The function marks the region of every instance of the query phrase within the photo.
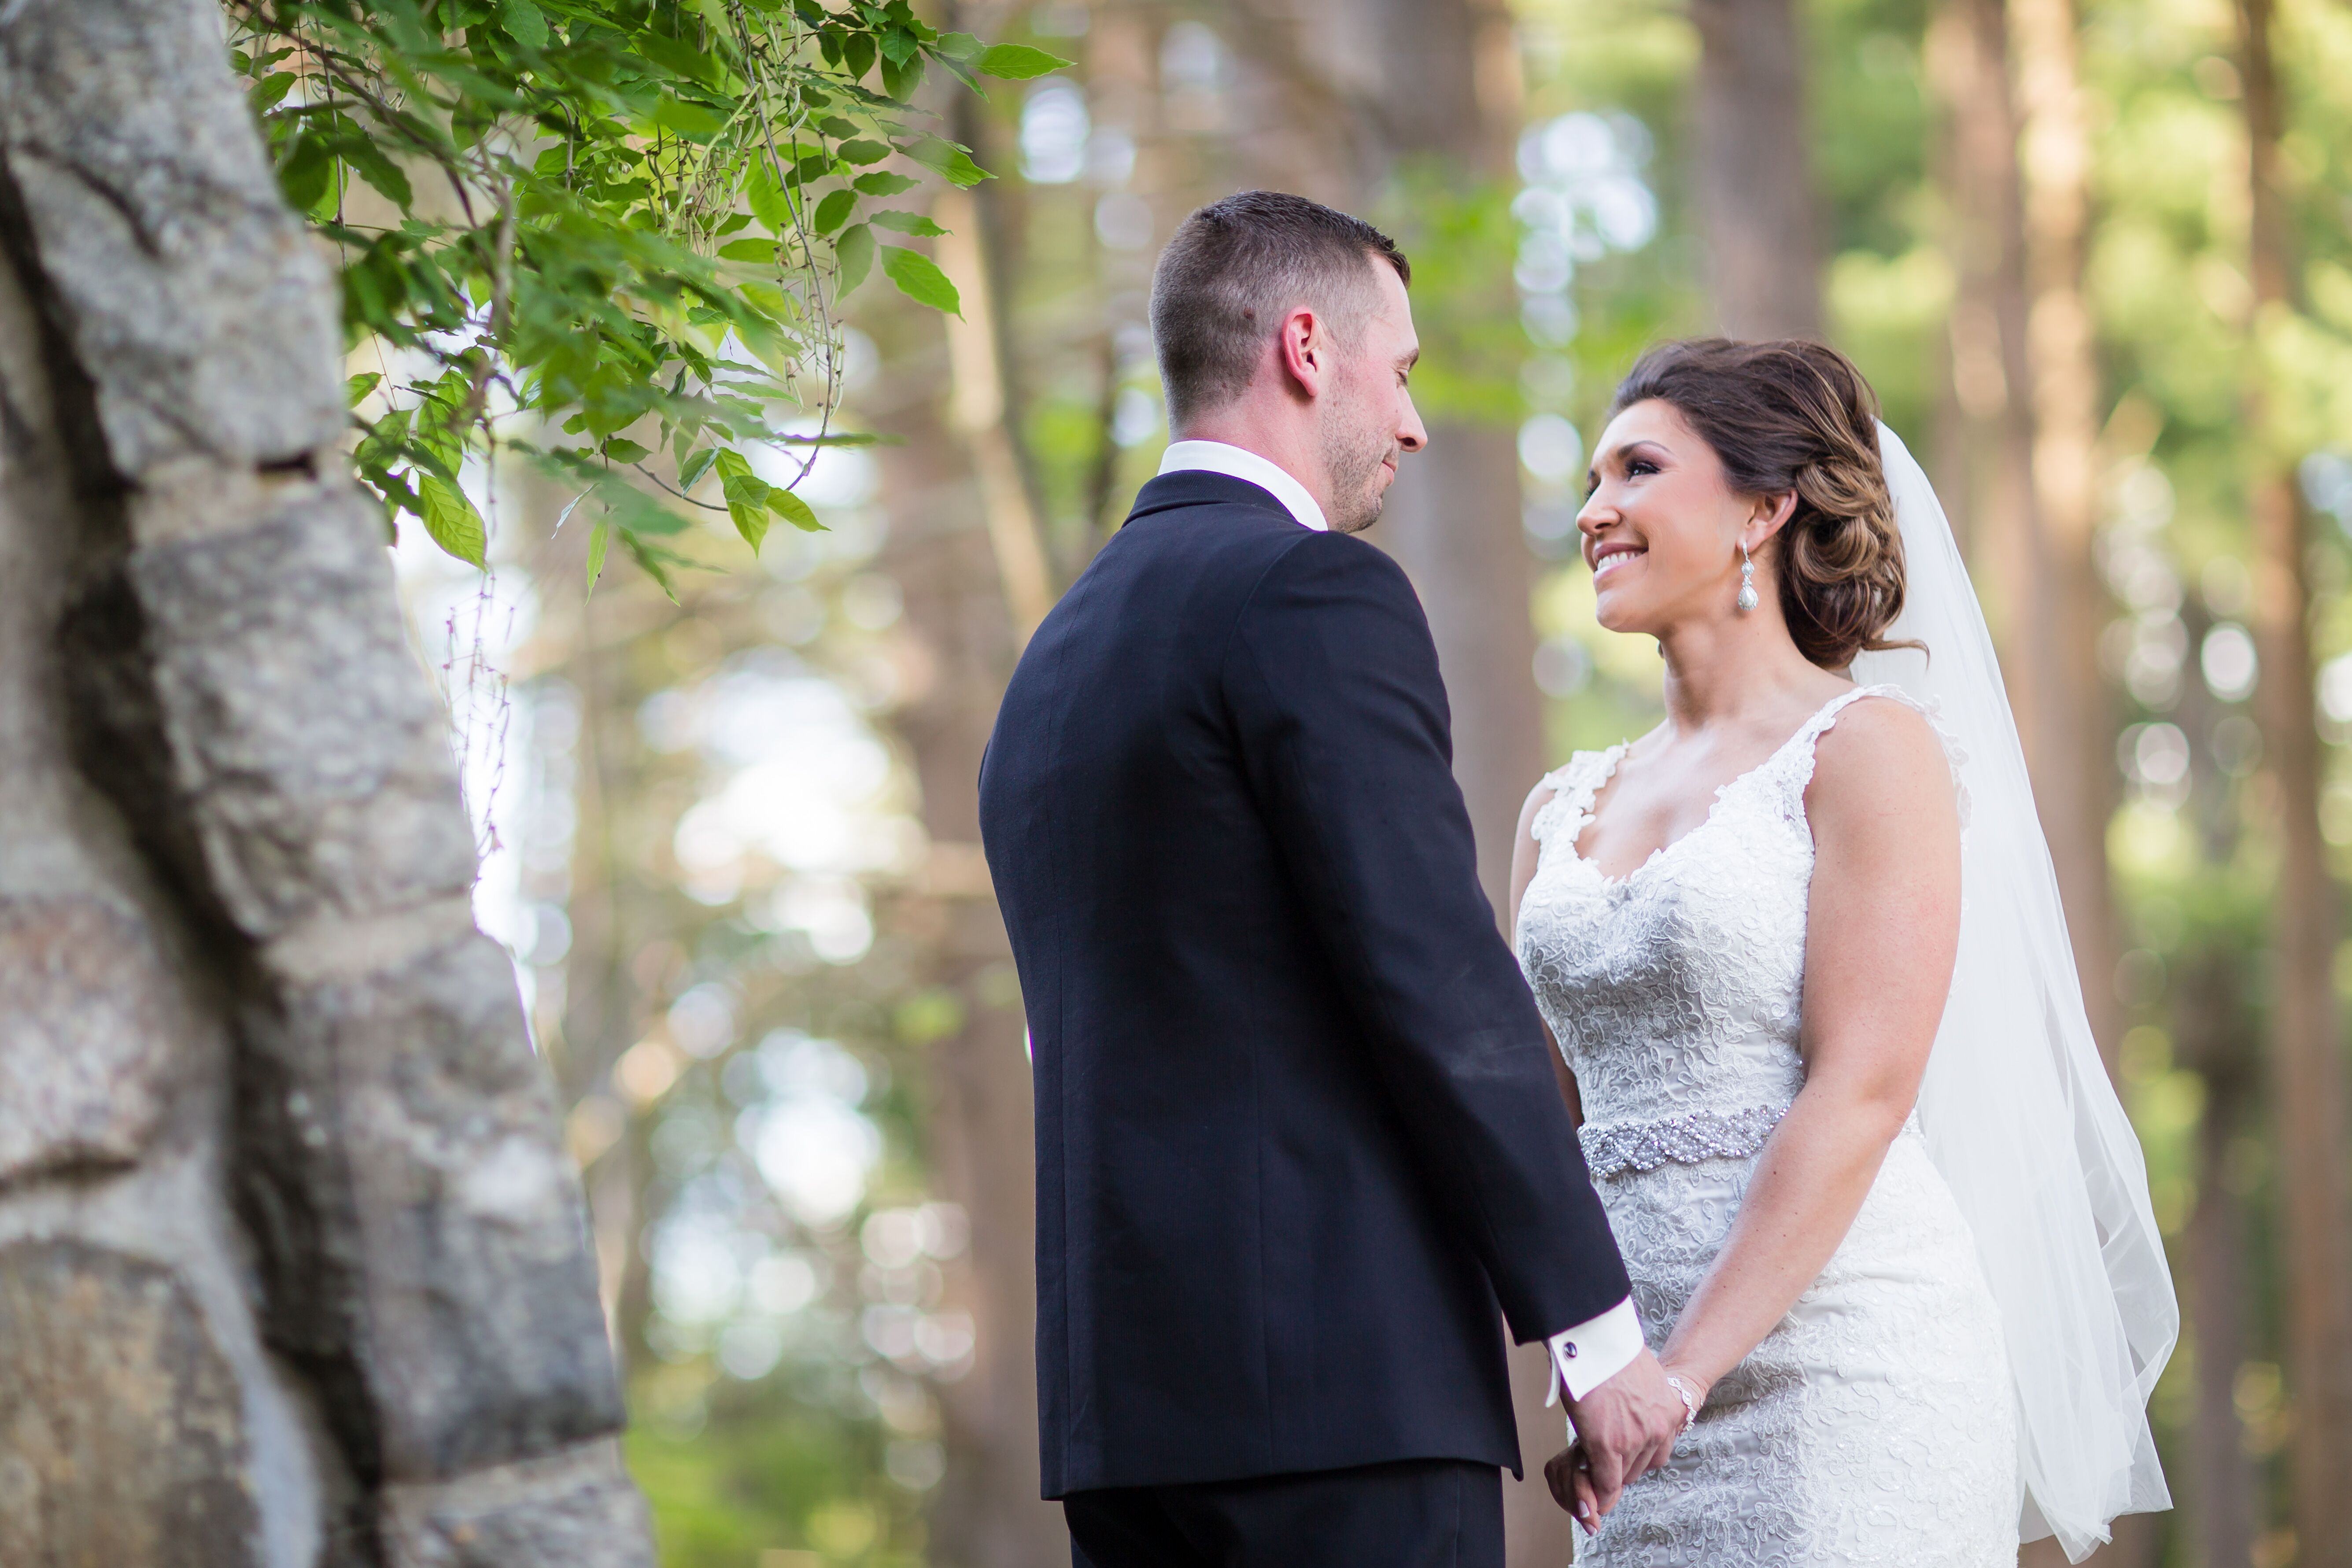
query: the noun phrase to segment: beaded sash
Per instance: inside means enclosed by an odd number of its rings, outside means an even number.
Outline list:
[[[1638,1122],[1585,1123],[1578,1131],[1591,1174],[1596,1178],[1612,1177],[1629,1170],[1648,1173],[1668,1163],[1693,1164],[1714,1159],[1745,1157],[1759,1152],[1789,1107],[1760,1106],[1730,1112],[1702,1110],[1662,1120]]]

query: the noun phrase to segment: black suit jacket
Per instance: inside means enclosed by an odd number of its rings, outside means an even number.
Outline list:
[[[1151,479],[1123,528],[1037,630],[1011,681],[982,769],[985,848],[1021,974],[1034,1058],[1038,1226],[1038,1354],[1044,1491],[1217,1480],[1432,1457],[1519,1465],[1497,1309],[1521,1342],[1558,1332],[1623,1300],[1628,1282],[1553,1079],[1532,998],[1475,880],[1472,832],[1451,770],[1447,707],[1426,619],[1402,571],[1369,542],[1301,528],[1264,489],[1225,476],[1191,471]]]

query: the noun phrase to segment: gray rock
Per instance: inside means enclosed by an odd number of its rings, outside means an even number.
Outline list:
[[[152,1261],[67,1240],[16,1242],[0,1248],[0,1561],[14,1568],[79,1568],[86,1563],[142,1568],[240,1568],[253,1561],[256,1513],[247,1472],[240,1391],[189,1297],[168,1270]]]
[[[299,458],[333,444],[342,429],[339,307],[323,261],[280,197],[225,59],[218,9],[174,0],[41,0],[8,5],[0,26],[0,149],[27,236],[54,294],[49,303],[90,384],[112,468],[133,480],[174,459],[199,456],[243,465]]]
[[[640,1561],[633,1546],[650,1528],[643,1503],[622,1469],[615,1446],[607,1441],[545,1458],[475,1473],[454,1484],[388,1488],[383,1529],[391,1568],[625,1568]]]
[[[145,924],[98,898],[0,900],[0,1185],[68,1167],[126,1164],[141,1152],[162,1113],[171,1060],[168,1042],[175,1036],[176,990]]]
[[[172,788],[180,793],[205,864],[194,868],[247,941],[268,941],[299,921],[326,916],[365,917],[466,892],[474,879],[475,857],[439,711],[401,635],[389,563],[362,501],[349,485],[320,482],[285,486],[251,526],[150,544],[132,552],[128,571],[142,617]]]
[[[391,970],[285,986],[276,1018],[248,1026],[255,1075],[242,1101],[248,1201],[271,1245],[270,1333],[299,1354],[343,1363],[367,1401],[362,1411],[374,1462],[390,1479],[445,1479],[471,1468],[547,1453],[616,1430],[623,1418],[574,1173],[559,1151],[552,1096],[524,1034],[508,958],[495,942],[470,933]]]
[[[14,849],[0,880],[0,1568],[376,1568],[395,1564],[649,1566],[648,1525],[609,1440],[624,1419],[578,1189],[504,952],[471,929],[472,844],[437,704],[404,637],[380,523],[331,451],[342,429],[336,299],[321,257],[281,200],[222,49],[216,0],[0,0],[0,647],[16,656],[0,687],[0,834]],[[201,1218],[202,1233],[161,1247],[127,1215],[161,1209]]]

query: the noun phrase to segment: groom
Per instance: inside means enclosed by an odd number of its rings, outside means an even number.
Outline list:
[[[1370,225],[1297,196],[1251,191],[1193,213],[1159,261],[1150,311],[1175,442],[1119,531],[1038,629],[1012,679],[982,773],[984,844],[1022,977],[1035,1064],[1041,1431],[1045,1495],[1064,1500],[1078,1568],[1171,1565],[1500,1568],[1500,1468],[1520,1467],[1497,1310],[1517,1342],[1549,1339],[1601,1504],[1669,1448],[1683,1410],[1640,1339],[1624,1271],[1557,1089],[1533,1002],[1475,880],[1471,828],[1451,773],[1447,705],[1424,616],[1402,570],[1356,534],[1374,521],[1401,458],[1427,442],[1405,386],[1416,355],[1405,258]]]

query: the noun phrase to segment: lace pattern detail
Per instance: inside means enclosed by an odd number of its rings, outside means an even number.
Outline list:
[[[1757,1152],[1805,1081],[1800,1042],[1813,839],[1803,805],[1817,741],[1849,704],[1869,695],[1909,700],[1891,687],[1843,692],[1760,766],[1723,787],[1703,824],[1622,879],[1605,878],[1575,847],[1625,748],[1580,754],[1552,776],[1556,793],[1532,823],[1540,856],[1515,933],[1522,966],[1577,1081],[1588,1123],[1580,1131],[1652,1349],[1659,1348],[1717,1258],[1747,1195]],[[1840,1248],[1779,1326],[1717,1384],[1667,1468],[1636,1483],[1577,1553],[1578,1568],[2015,1568],[2018,1527],[2017,1442],[2000,1319],[1966,1225],[1914,1125],[1896,1139]]]
[[[1591,1174],[1598,1179],[1614,1176],[1630,1170],[1647,1173],[1670,1162],[1693,1165],[1712,1159],[1746,1157],[1759,1152],[1789,1108],[1784,1106],[1756,1106],[1732,1113],[1704,1110],[1653,1121],[1609,1124],[1587,1122],[1579,1129],[1579,1138]]]

